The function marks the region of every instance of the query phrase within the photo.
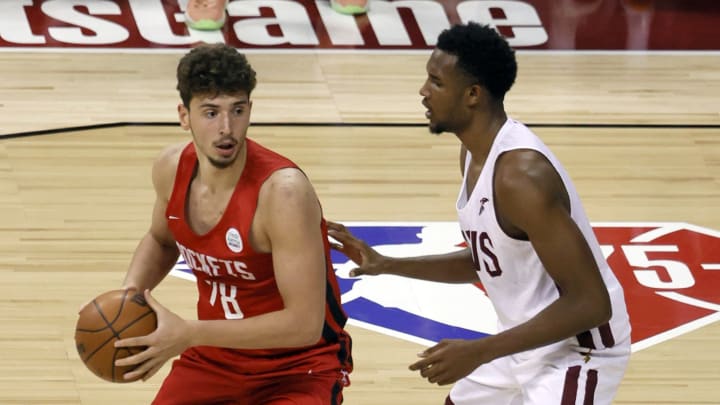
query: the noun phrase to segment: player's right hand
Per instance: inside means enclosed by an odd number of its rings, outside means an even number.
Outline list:
[[[143,351],[114,361],[116,366],[137,366],[123,376],[126,380],[134,380],[141,376],[144,382],[158,372],[167,361],[176,356],[192,345],[193,332],[190,327],[191,322],[185,320],[162,305],[151,295],[150,290],[146,289],[144,293],[145,300],[157,316],[157,328],[150,334],[143,336],[124,338],[115,342],[114,348],[144,347]]]
[[[349,275],[353,277],[364,275],[375,275],[382,274],[382,265],[387,258],[379,253],[362,240],[353,235],[344,225],[327,220],[328,235],[341,243],[330,242],[330,246],[334,249],[344,254],[360,267],[358,267],[350,271]]]

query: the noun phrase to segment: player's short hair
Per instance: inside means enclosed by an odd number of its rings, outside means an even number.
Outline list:
[[[436,47],[444,52],[457,56],[457,66],[489,91],[492,96],[499,100],[503,100],[505,95],[513,85],[517,74],[517,65],[514,51],[500,34],[489,26],[471,22],[465,25],[457,25],[445,30],[439,35]]]
[[[235,94],[243,91],[250,95],[256,84],[256,74],[250,65],[245,55],[238,52],[235,48],[222,44],[203,44],[193,49],[182,57],[177,67],[177,89],[184,104],[188,109],[193,96],[202,95],[208,95],[215,96],[223,94]]]

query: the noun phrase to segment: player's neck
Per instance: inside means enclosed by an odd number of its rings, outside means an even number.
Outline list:
[[[499,110],[491,110],[476,115],[463,132],[458,134],[458,137],[464,145],[467,150],[472,154],[473,160],[478,159],[484,161],[497,135],[504,124],[507,120],[507,115],[501,107]]]

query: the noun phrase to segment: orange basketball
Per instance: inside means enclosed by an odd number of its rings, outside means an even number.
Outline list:
[[[134,289],[108,291],[100,295],[81,309],[76,326],[75,338],[76,346],[81,359],[92,372],[104,380],[121,383],[135,381],[141,377],[129,381],[122,378],[124,374],[133,370],[136,366],[115,367],[114,361],[143,351],[145,347],[119,348],[114,347],[114,341],[126,338],[146,335],[154,331],[157,326],[156,314],[147,303],[142,293],[139,293]]]

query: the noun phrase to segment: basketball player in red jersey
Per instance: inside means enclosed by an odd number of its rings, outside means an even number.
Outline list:
[[[454,383],[445,405],[610,405],[625,372],[630,353],[630,325],[622,288],[604,257],[570,177],[556,157],[530,129],[506,115],[503,99],[515,80],[517,67],[514,53],[505,40],[491,27],[470,23],[443,31],[426,66],[428,76],[420,91],[432,133],[452,132],[460,141],[460,166],[463,177],[456,204],[459,223],[468,248],[443,255],[402,258],[385,257],[351,234],[341,224],[329,223],[330,235],[342,243],[333,246],[361,266],[350,275],[390,274],[449,283],[481,282],[498,316],[498,334],[475,340],[444,340],[423,352],[420,360],[409,366],[431,382],[442,385]],[[473,308],[467,308],[468,317],[473,315]]]
[[[166,148],[153,165],[152,178],[157,195],[149,231],[138,244],[123,286],[141,289],[158,316],[158,329],[148,336],[120,340],[117,347],[148,346],[143,352],[115,362],[119,365],[139,365],[126,378],[142,375],[145,380],[157,372],[166,361],[180,354],[152,404],[270,404],[329,405],[342,403],[342,391],[352,367],[350,335],[344,330],[346,319],[332,266],[326,226],[317,197],[309,180],[293,162],[247,138],[252,102],[249,97],[256,83],[255,73],[244,56],[226,45],[201,45],[184,56],[177,67],[178,88],[182,102],[178,107],[181,126],[192,133],[192,142]],[[148,293],[167,275],[181,253],[198,280],[197,320],[185,320],[162,306]]]

